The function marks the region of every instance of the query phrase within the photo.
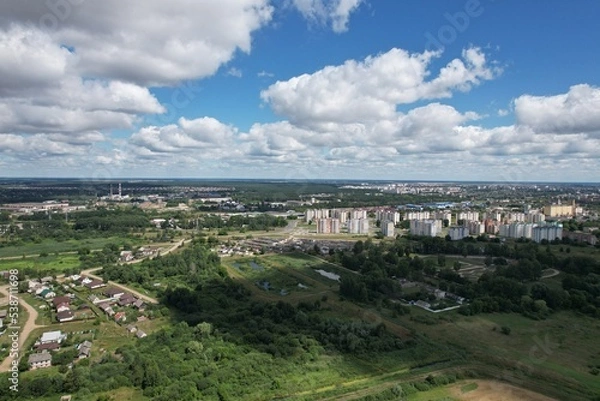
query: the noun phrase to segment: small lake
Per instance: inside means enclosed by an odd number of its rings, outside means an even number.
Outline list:
[[[256,270],[261,271],[265,269],[263,266],[252,261],[248,263],[253,270]]]

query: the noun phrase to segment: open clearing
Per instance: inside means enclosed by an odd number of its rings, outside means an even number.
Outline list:
[[[465,385],[454,386],[450,388],[450,393],[454,397],[461,401],[557,401],[552,398],[504,383],[495,381],[475,380],[477,387],[473,390],[464,392]]]

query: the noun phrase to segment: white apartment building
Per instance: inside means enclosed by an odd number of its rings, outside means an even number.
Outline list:
[[[369,222],[367,218],[361,218],[359,219],[352,219],[348,220],[348,233],[355,234],[368,234],[369,232]]]
[[[485,226],[482,222],[476,221],[469,221],[467,224],[468,230],[470,235],[480,235],[485,233]]]
[[[545,221],[545,215],[539,212],[531,212],[526,215],[526,221],[530,223],[540,223]]]
[[[525,213],[517,212],[511,212],[513,213],[509,213],[508,219],[510,223],[519,222],[523,222],[527,221],[527,217],[526,217]]]
[[[460,240],[469,236],[469,228],[462,226],[453,226],[455,227],[450,227],[449,230],[448,234],[453,241]]]
[[[448,220],[449,224],[452,224],[452,213],[449,211],[438,211],[434,213],[433,219],[445,221],[443,220]]]
[[[555,224],[551,225],[540,225],[533,228],[533,240],[538,243],[545,239],[545,240],[552,241],[556,239],[556,238],[561,239],[562,235],[563,228],[561,224]]]
[[[479,212],[473,211],[467,211],[465,212],[461,212],[457,214],[457,222],[458,220],[469,221],[479,221]]]
[[[411,220],[409,221],[416,220],[427,220],[431,219],[431,213],[428,211],[409,211],[405,213],[404,220]]]
[[[381,210],[377,210],[376,213],[376,219],[380,221],[381,222],[386,221],[390,221],[396,224],[400,221],[400,213],[396,212],[397,211]]]
[[[330,216],[330,210],[328,209],[307,209],[305,213],[305,221],[307,222],[311,221],[315,221],[319,219],[329,218]]]
[[[317,220],[317,233],[322,234],[333,234],[340,233],[340,229],[341,225],[339,219],[325,218]]]
[[[367,219],[367,210],[355,209],[354,209],[350,211],[350,218],[353,219]]]
[[[532,239],[536,242],[540,242],[544,239],[551,241],[557,238],[562,238],[562,225],[547,225],[543,223],[538,224],[536,223],[527,223],[517,222],[515,223],[499,225],[499,235],[505,237],[517,239],[520,238]]]
[[[411,235],[424,236],[436,237],[442,230],[442,220],[410,220],[410,231]]]
[[[382,232],[385,237],[394,237],[395,235],[395,225],[393,221],[386,220],[382,220],[381,223],[380,227]]]
[[[488,212],[486,212],[484,214],[484,219],[488,219],[497,221],[501,221],[502,219],[502,214],[500,211],[496,210]]]
[[[339,219],[340,223],[344,224],[345,223],[346,223],[348,219],[349,211],[348,209],[333,209],[331,212],[331,217],[334,218]]]

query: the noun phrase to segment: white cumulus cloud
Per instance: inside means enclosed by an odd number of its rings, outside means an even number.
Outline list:
[[[394,48],[387,52],[376,56],[370,56],[362,61],[350,60],[339,66],[329,66],[311,74],[304,74],[285,81],[279,81],[261,92],[261,98],[271,106],[275,112],[290,119],[293,123],[306,126],[320,122],[334,122],[343,123],[394,118],[398,104],[408,104],[425,99],[447,98],[452,96],[453,91],[466,91],[486,80],[493,79],[500,72],[497,68],[489,66],[484,53],[479,48],[470,48],[463,51],[462,58],[451,60],[433,79],[428,68],[433,58],[442,56],[440,52],[409,53],[404,50]]]
[[[326,25],[330,25],[332,30],[336,33],[342,33],[348,30],[350,15],[358,9],[363,0],[292,0],[293,6],[307,19],[311,22]]]
[[[586,84],[579,84],[571,87],[567,93],[551,96],[541,96],[523,95],[514,100],[514,104],[516,117],[519,124],[528,126],[537,132],[560,133],[564,134],[577,133],[588,133],[600,137],[600,89]]]

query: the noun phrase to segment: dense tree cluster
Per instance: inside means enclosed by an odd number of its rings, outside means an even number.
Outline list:
[[[267,230],[271,228],[284,227],[287,225],[287,220],[283,217],[277,217],[266,214],[260,214],[255,216],[247,215],[233,215],[226,219],[219,215],[213,214],[207,214],[199,217],[197,221],[189,221],[190,228],[196,224],[198,228],[221,229],[229,229],[254,231],[263,230]]]
[[[361,302],[371,302],[388,299],[401,298],[406,300],[435,299],[434,295],[423,291],[403,296],[397,285],[399,279],[418,281],[468,299],[470,304],[460,309],[463,314],[476,314],[484,312],[517,312],[533,318],[545,318],[552,310],[572,309],[594,316],[600,316],[600,263],[592,257],[557,255],[548,246],[520,240],[510,244],[495,242],[470,240],[462,241],[448,241],[441,238],[411,237],[408,242],[399,239],[392,243],[375,244],[370,240],[356,242],[351,251],[335,251],[330,259],[360,274],[343,276],[340,285],[340,292],[344,297]],[[482,258],[484,265],[495,268],[484,273],[477,282],[472,282],[459,275],[460,264],[457,260],[452,267],[446,265],[446,254],[467,257],[472,254]],[[568,274],[562,281],[562,289],[552,288],[539,281],[544,269],[556,269]],[[437,255],[437,261],[416,256],[412,252]]]
[[[197,242],[179,252],[157,257],[153,259],[148,259],[138,264],[128,265],[106,264],[100,273],[105,280],[111,280],[123,283],[136,283],[154,290],[152,284],[165,278],[179,278],[181,282],[185,282],[193,285],[215,275],[226,276],[225,272],[220,266],[218,256],[212,252],[204,245]]]
[[[106,233],[115,233],[113,234],[128,232],[133,229],[140,229],[150,227],[150,221],[148,216],[141,209],[134,208],[130,209],[118,209],[112,210],[102,209],[91,211],[80,212],[73,215],[75,222],[73,226],[74,230],[81,230],[94,231]]]
[[[204,321],[211,321],[225,333],[227,339],[246,344],[251,344],[261,351],[277,356],[292,356],[310,348],[314,339],[322,346],[334,350],[360,354],[370,352],[388,351],[401,348],[402,342],[387,332],[384,325],[373,325],[362,322],[352,322],[326,317],[318,313],[322,306],[320,300],[313,303],[301,303],[297,306],[282,302],[271,304],[253,301],[244,287],[228,280],[213,280],[198,286],[193,291],[186,287],[169,288],[164,295],[164,301],[166,305],[173,307],[184,313],[183,318],[191,325]]]

